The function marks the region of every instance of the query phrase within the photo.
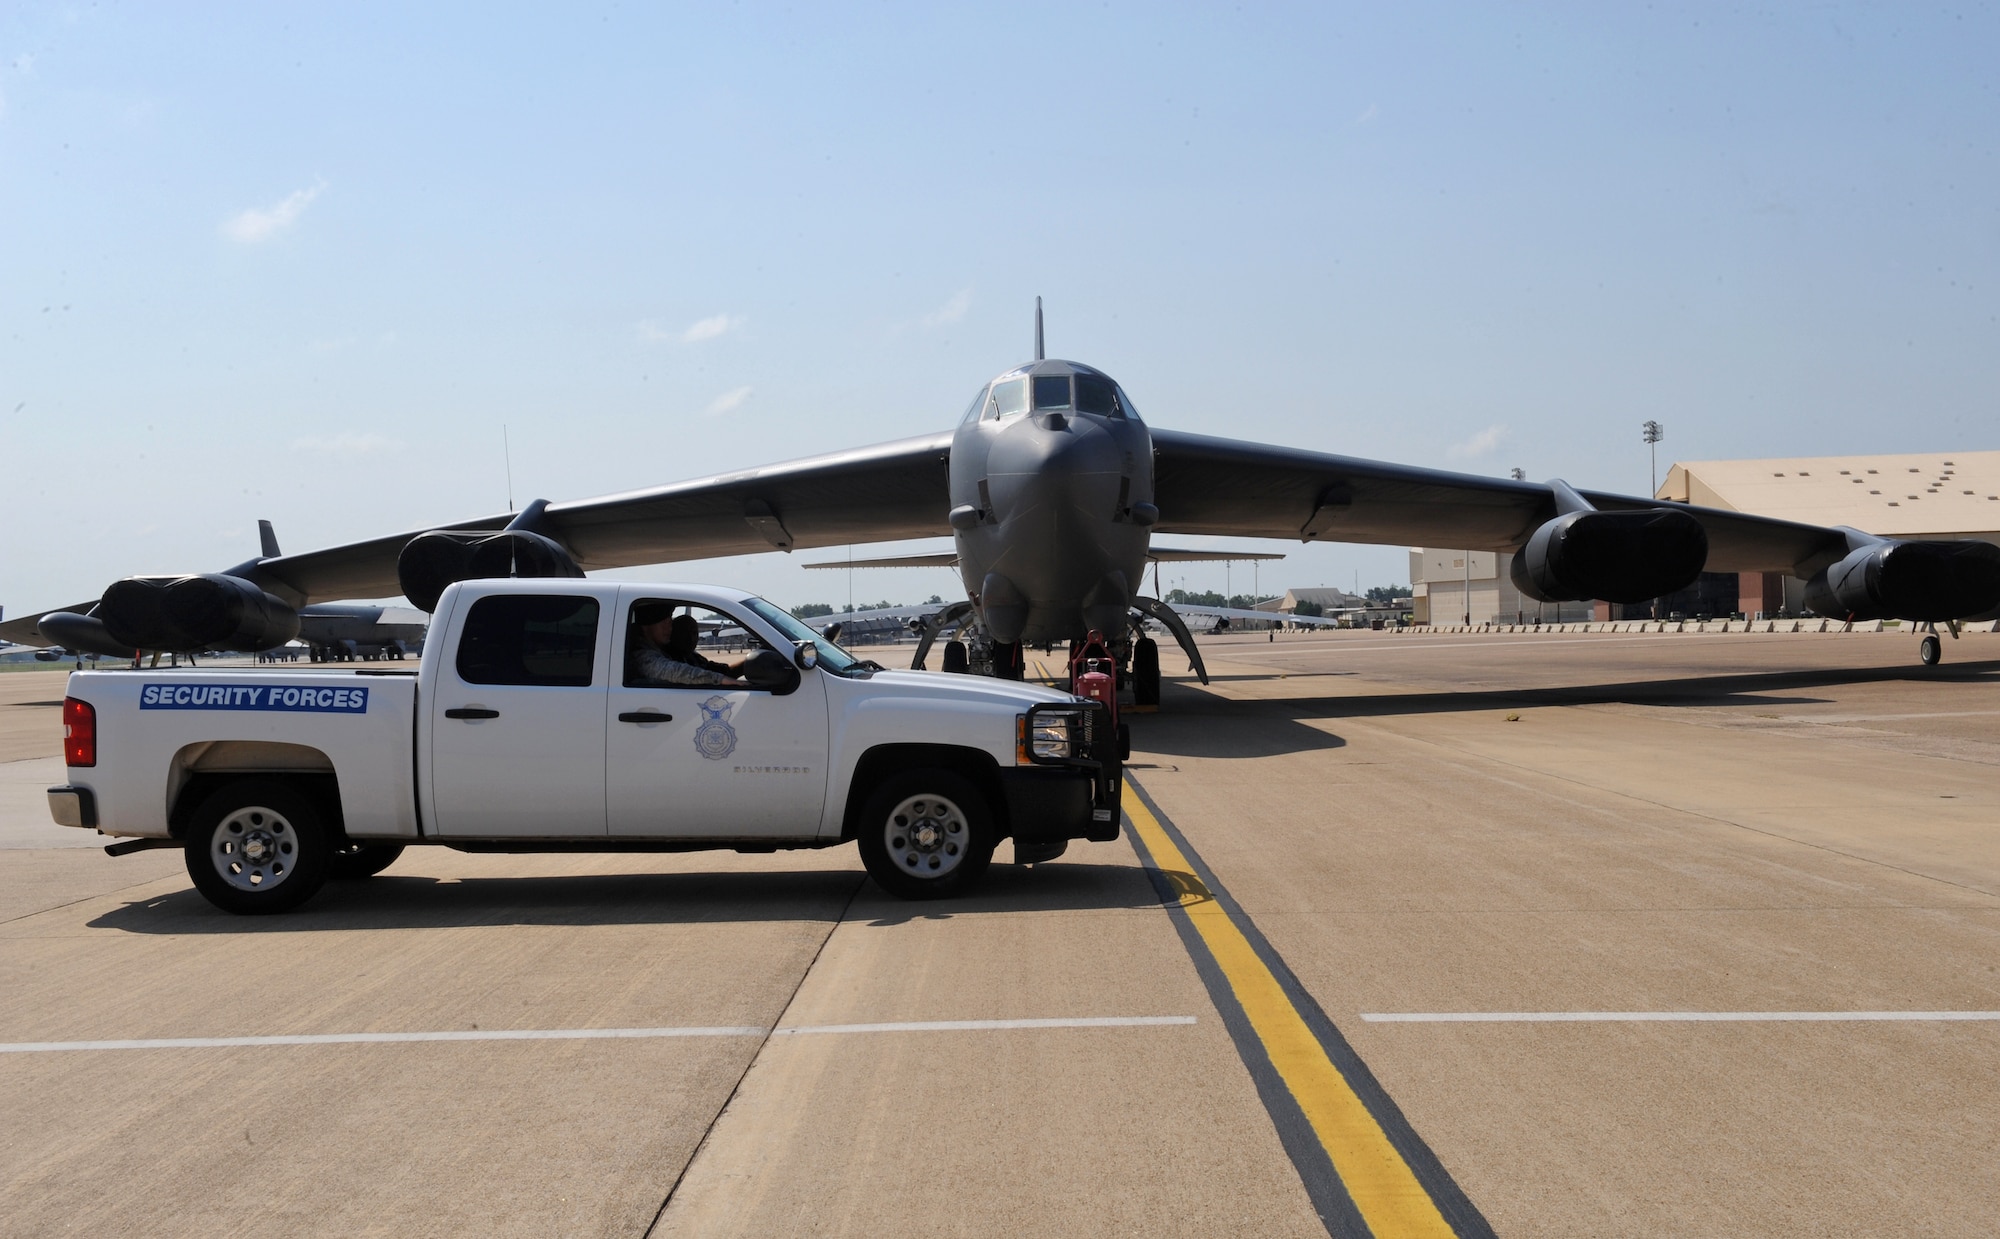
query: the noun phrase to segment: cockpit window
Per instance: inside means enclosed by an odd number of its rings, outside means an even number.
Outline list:
[[[1054,410],[1067,410],[1072,407],[1070,381],[1069,375],[1040,375],[1033,378],[1034,406],[1037,411]]]
[[[1122,411],[1122,415],[1133,420],[1142,420],[1138,411],[1127,393],[1121,387],[1117,389],[1118,401]]]
[[[1102,375],[1078,374],[1075,379],[1076,389],[1076,408],[1079,413],[1093,414],[1111,417],[1123,417],[1117,405],[1115,382]]]
[[[962,418],[962,422],[971,422],[977,420],[985,405],[987,390],[983,385],[975,395]]]
[[[1002,417],[1025,411],[1027,405],[1027,381],[1023,379],[1014,379],[994,384],[993,392],[993,406],[995,416]]]

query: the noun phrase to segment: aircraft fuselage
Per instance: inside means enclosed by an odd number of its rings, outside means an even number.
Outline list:
[[[1131,599],[1140,589],[1156,509],[1153,504],[1153,451],[1149,431],[1116,383],[1089,365],[1046,359],[1009,371],[984,386],[954,434],[949,470],[952,523],[962,581],[991,638],[1001,642],[1067,642],[1095,628],[1116,640],[1123,632]]]

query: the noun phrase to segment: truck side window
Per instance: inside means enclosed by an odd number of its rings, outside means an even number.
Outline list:
[[[694,636],[693,644],[673,660],[733,677],[745,655],[768,649],[768,644],[747,630],[737,618],[707,606],[672,599],[646,598],[635,600],[628,610],[624,686],[630,688],[700,687],[694,684],[677,684],[648,678],[638,665],[638,653],[651,645],[645,633],[646,624],[668,617],[692,617]]]
[[[474,684],[587,687],[592,683],[599,608],[597,601],[587,597],[552,595],[493,595],[474,602],[460,637],[456,665],[461,680]]]

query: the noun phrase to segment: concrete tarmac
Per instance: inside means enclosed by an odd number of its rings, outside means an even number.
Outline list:
[[[1357,634],[1203,639],[1214,684],[1175,679],[1159,714],[1135,716],[1132,776],[1208,875],[1147,873],[1131,843],[1086,845],[1033,870],[997,863],[982,891],[952,904],[898,903],[868,884],[851,850],[771,856],[474,856],[415,848],[376,880],[333,887],[285,918],[231,919],[192,893],[175,852],[108,858],[32,820],[60,730],[58,673],[0,676],[0,1044],[413,1033],[516,1038],[0,1052],[0,1194],[10,1234],[1328,1234],[1310,1168],[1161,890],[1232,907],[1337,1030],[1476,1214],[1499,1235],[1988,1233],[2000,1192],[2000,1021],[1762,1018],[1772,1014],[2000,1012],[2000,637],[1948,642],[1943,668],[1917,667],[1913,640],[1890,635],[1408,636]],[[1438,1018],[1732,1013],[1737,1020]],[[520,1035],[610,1029],[635,1035],[558,1040]]]

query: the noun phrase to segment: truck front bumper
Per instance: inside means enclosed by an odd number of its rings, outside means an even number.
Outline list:
[[[1122,764],[1115,749],[1107,749],[1098,760],[1060,765],[1031,765],[1003,768],[998,772],[1006,804],[1009,834],[1017,840],[1040,843],[1070,840],[1109,841],[1119,838],[1121,826]]]

